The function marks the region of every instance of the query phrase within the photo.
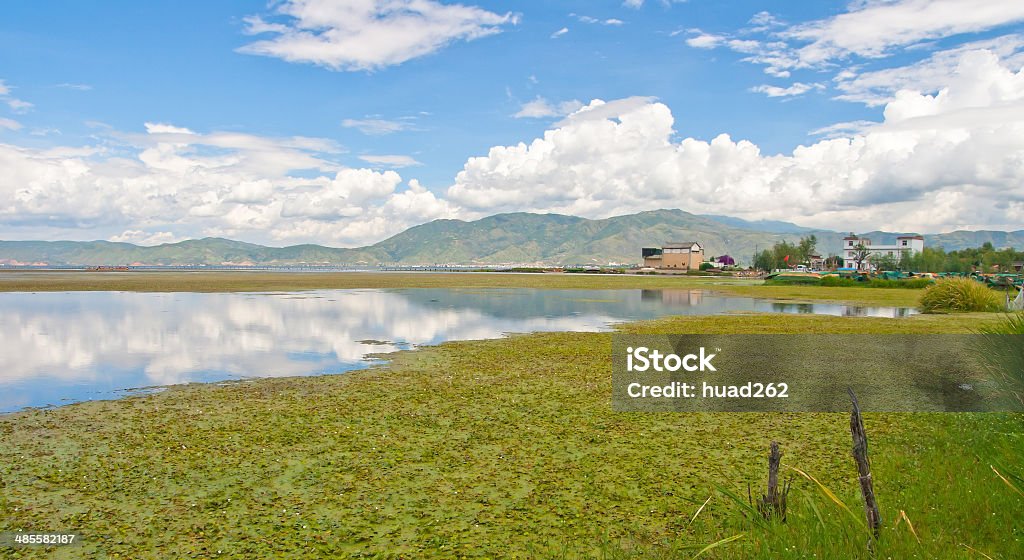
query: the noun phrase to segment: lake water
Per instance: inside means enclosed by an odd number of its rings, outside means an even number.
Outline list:
[[[862,307],[832,304],[786,304],[751,298],[711,295],[700,290],[614,290],[442,289],[368,290],[362,289],[280,293],[145,293],[119,292],[0,293],[0,412],[86,400],[116,398],[135,388],[258,377],[334,374],[371,365],[366,355],[456,340],[497,338],[507,333],[543,331],[606,331],[613,323],[672,315],[704,315],[743,311],[887,317],[902,317],[915,313],[908,308]]]

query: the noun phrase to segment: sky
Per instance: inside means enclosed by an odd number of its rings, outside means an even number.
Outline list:
[[[550,212],[600,218],[665,207],[846,231],[890,230],[932,233],[966,229],[1024,230],[1024,3],[1017,0],[856,0],[849,2],[732,2],[651,0],[510,2],[413,0],[280,0],[267,2],[76,2],[71,0],[4,3],[0,20],[0,239],[105,240],[155,244],[214,235],[275,246],[310,243],[344,247],[370,244],[439,217],[470,220],[502,212]]]

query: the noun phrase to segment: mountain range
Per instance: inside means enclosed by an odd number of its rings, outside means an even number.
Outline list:
[[[102,266],[127,265],[374,265],[383,264],[416,265],[451,263],[488,265],[501,264],[569,265],[574,264],[639,263],[640,248],[670,241],[697,241],[703,244],[707,256],[729,254],[742,263],[748,262],[755,251],[784,240],[796,243],[800,237],[813,234],[818,238],[818,252],[824,255],[839,253],[845,232],[808,228],[781,221],[748,221],[728,216],[696,215],[680,210],[658,210],[595,220],[559,214],[503,213],[472,221],[444,219],[421,224],[370,246],[356,248],[334,248],[311,244],[282,247],[271,247],[220,238],[208,238],[151,246],[105,241],[0,241],[0,264],[18,264]],[[1024,248],[1024,231],[962,231],[924,236],[926,246],[941,246],[948,250],[977,247],[988,241],[996,247]],[[874,244],[895,243],[896,236],[911,233],[872,231],[858,234],[871,238]]]

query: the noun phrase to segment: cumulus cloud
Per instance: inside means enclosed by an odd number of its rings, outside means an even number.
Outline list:
[[[396,155],[361,155],[377,169],[355,169],[337,163],[345,148],[330,140],[303,137],[269,137],[233,132],[195,130],[177,123],[149,122],[139,133],[96,128],[97,141],[85,145],[42,148],[0,144],[0,225],[6,232],[49,231],[51,237],[74,237],[52,232],[101,231],[105,237],[157,242],[166,233],[178,238],[218,235],[260,242],[309,242],[351,246],[377,241],[411,226],[438,218],[470,218],[506,211],[562,212],[593,218],[667,207],[755,219],[783,219],[830,229],[935,231],[962,228],[1018,229],[1024,218],[1024,72],[1017,63],[1018,49],[994,48],[958,51],[944,74],[915,81],[929,87],[891,92],[880,122],[831,123],[814,132],[824,138],[786,154],[766,155],[752,142],[721,135],[709,140],[679,135],[671,109],[653,97],[633,97],[572,107],[537,98],[533,116],[564,117],[538,138],[514,145],[493,147],[483,156],[469,158],[446,191],[434,192],[390,168],[415,162]],[[843,80],[867,76],[850,72]]]
[[[395,65],[436,52],[454,41],[469,41],[500,33],[504,27],[518,23],[518,16],[511,13],[497,14],[478,7],[443,3],[430,0],[286,0],[275,4],[273,13],[268,16],[255,15],[245,18],[245,33],[252,35],[269,35],[273,37],[255,41],[237,49],[242,53],[275,57],[289,62],[310,63],[338,71],[372,70]]]
[[[169,232],[178,237],[221,235],[266,242],[311,241],[339,245],[357,245],[376,240],[421,222],[450,215],[451,208],[413,181],[402,189],[402,179],[396,172],[346,168],[331,158],[344,150],[331,141],[304,137],[273,138],[232,132],[202,133],[168,123],[146,123],[146,133],[112,133],[94,146],[39,149],[0,144],[0,166],[5,169],[0,185],[0,224],[9,228],[100,229],[124,231],[114,238],[158,241],[152,232]]]
[[[1000,56],[1007,67],[1018,68],[1024,66],[1024,34],[1010,34],[990,39],[970,42],[951,48],[932,52],[928,57],[908,65],[862,72],[851,69],[846,69],[838,73],[834,79],[835,88],[841,93],[835,98],[842,100],[861,103],[871,106],[881,106],[894,100],[896,92],[904,89],[917,91],[936,92],[944,86],[950,75],[954,73],[964,53],[979,50],[988,50]]]
[[[938,93],[902,91],[885,108],[885,121],[859,132],[796,148],[791,155],[765,156],[755,144],[721,135],[709,141],[690,138],[673,142],[675,121],[667,105],[648,99],[619,103],[614,113],[597,100],[530,143],[493,147],[486,156],[469,159],[446,195],[468,212],[513,211],[560,212],[595,218],[660,207],[680,207],[693,212],[723,213],[755,219],[788,219],[816,227],[866,229],[881,227],[930,231],[967,227],[1017,227],[1024,222],[1024,88],[1024,72],[1007,69],[992,51],[963,52],[957,69]]]
[[[557,103],[553,103],[542,97],[539,96],[535,99],[523,104],[518,112],[513,115],[516,118],[537,118],[560,117],[567,115],[583,107],[583,105],[580,101],[576,100],[565,101]]]

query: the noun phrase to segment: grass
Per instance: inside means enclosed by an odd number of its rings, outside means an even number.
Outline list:
[[[938,281],[933,285],[925,289],[921,295],[920,304],[921,309],[926,313],[957,312],[997,312],[1005,309],[1002,296],[984,284],[969,278],[946,278]]]
[[[332,273],[230,272],[203,271],[199,272],[122,272],[10,271],[0,273],[0,292],[101,291],[188,292],[238,292],[297,291],[319,289],[400,288],[518,288],[581,289],[681,289],[700,288],[733,295],[805,302],[836,301],[866,305],[899,306],[912,307],[917,305],[920,290],[883,290],[864,288],[823,287],[810,290],[802,286],[770,286],[759,280],[723,277],[706,278],[663,275],[626,275],[499,273],[378,273],[346,272]]]
[[[999,335],[1024,335],[1024,311],[1018,311],[1020,312],[1008,313],[1002,318],[992,324],[987,324],[978,331],[982,334]]]
[[[898,280],[875,278],[865,281],[860,281],[850,278],[844,278],[833,276],[822,277],[820,282],[822,286],[831,287],[858,287],[881,288],[920,289],[926,288],[933,283],[933,280],[926,278],[917,278]]]
[[[614,413],[610,410],[609,333],[541,333],[496,340],[455,342],[396,354],[389,365],[344,375],[174,387],[160,394],[0,416],[0,529],[79,529],[84,535],[83,548],[56,550],[53,557],[313,557],[450,558],[454,557],[659,558],[867,558],[864,532],[814,482],[795,476],[788,524],[754,524],[716,486],[743,497],[748,481],[757,492],[764,483],[768,440],[782,443],[784,464],[812,475],[852,511],[859,513],[856,472],[850,459],[847,414],[676,414]],[[880,558],[981,558],[973,549],[997,559],[1024,556],[1021,520],[1024,501],[989,467],[1020,462],[1021,415],[945,414],[868,414],[865,419],[885,526],[877,551]],[[999,320],[992,313],[891,319],[764,315],[677,317],[622,326],[626,332],[718,333],[767,332],[964,332]],[[895,516],[901,509],[912,522],[920,543]]]

